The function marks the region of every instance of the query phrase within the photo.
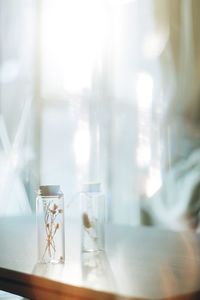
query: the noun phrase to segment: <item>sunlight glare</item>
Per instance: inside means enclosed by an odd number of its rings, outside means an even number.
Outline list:
[[[44,59],[49,69],[48,76],[53,79],[56,75],[52,73],[57,73],[58,78],[61,78],[61,85],[67,92],[78,92],[91,86],[93,73],[96,65],[98,64],[101,57],[106,30],[105,8],[102,1],[98,0],[59,0],[57,1],[51,1],[50,4],[46,2],[43,14],[42,54]],[[50,71],[50,64],[52,69]]]
[[[151,167],[149,172],[149,176],[146,181],[146,193],[147,197],[152,197],[160,188],[162,184],[162,180],[159,168]]]
[[[151,75],[146,72],[140,72],[137,77],[136,86],[136,93],[138,112],[138,140],[137,153],[136,151],[137,157],[137,162],[140,167],[145,167],[150,163],[151,157],[150,130],[151,132],[151,110],[153,94],[153,80]]]
[[[89,127],[87,123],[85,122],[81,122],[75,134],[73,144],[73,148],[77,165],[81,166],[85,166],[89,162],[90,152],[90,148],[91,140],[90,136]]]
[[[153,80],[152,76],[146,72],[140,72],[138,75],[137,79],[136,88],[136,95],[139,109],[143,110],[147,110],[151,108],[153,93],[153,86],[154,88]]]
[[[145,40],[144,43],[143,48],[144,54],[146,58],[155,58],[161,55],[161,54],[166,46],[167,42],[169,38],[169,30],[166,29],[164,32],[164,30],[155,32],[152,32],[147,35]]]
[[[140,167],[145,167],[150,163],[151,157],[151,152],[150,145],[148,143],[144,143],[140,142],[142,143],[139,142],[139,145],[136,150],[136,156],[137,162]]]

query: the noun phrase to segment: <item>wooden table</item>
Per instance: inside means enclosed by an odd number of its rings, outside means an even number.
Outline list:
[[[9,217],[0,219],[0,289],[32,299],[74,299],[181,299],[200,299],[200,246],[198,235],[184,232],[177,233],[152,227],[137,227],[114,225],[107,225],[107,244],[105,252],[98,255],[90,254],[84,256],[80,254],[80,226],[75,222],[69,220],[66,224],[66,263],[57,265],[37,265],[36,260],[36,230],[34,217]]]

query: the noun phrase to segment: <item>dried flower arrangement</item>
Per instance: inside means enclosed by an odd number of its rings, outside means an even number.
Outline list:
[[[49,202],[44,201],[44,219],[46,235],[46,246],[44,251],[43,258],[44,260],[45,255],[48,253],[50,259],[54,258],[56,251],[56,249],[55,236],[60,227],[60,225],[57,219],[58,219],[58,215],[63,213],[63,209],[61,209],[52,201],[47,201]],[[64,258],[60,257],[60,261],[61,260]]]

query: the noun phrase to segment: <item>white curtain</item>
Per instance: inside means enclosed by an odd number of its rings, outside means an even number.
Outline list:
[[[198,14],[199,0],[117,0],[64,0],[40,1],[39,10],[42,19],[36,25],[36,6],[30,1],[22,1],[0,0],[4,13],[1,17],[1,31],[2,49],[0,74],[1,94],[1,111],[2,152],[13,147],[17,138],[21,141],[17,151],[20,161],[24,160],[24,153],[27,155],[26,163],[22,163],[23,167],[16,166],[14,173],[20,179],[24,202],[24,207],[28,207],[26,177],[31,183],[31,178],[43,184],[60,184],[67,200],[71,199],[85,181],[102,181],[107,198],[108,219],[113,222],[133,224],[140,224],[140,206],[145,206],[145,211],[150,214],[152,219],[164,220],[163,215],[167,210],[177,220],[179,216],[178,209],[181,203],[189,203],[198,184],[197,175],[192,175],[184,202],[181,192],[178,198],[174,199],[180,190],[175,182],[180,170],[187,170],[194,161],[198,162],[199,132],[199,89],[198,84],[200,68],[199,51],[200,41],[198,35],[199,21]],[[28,131],[29,117],[36,104],[32,89],[34,64],[34,29],[39,25],[38,38],[40,43],[38,76],[40,89],[41,133],[41,159],[40,172],[33,167],[37,164],[32,145],[24,152],[25,138]],[[181,208],[181,215],[187,215],[187,205],[184,204],[185,210]],[[173,218],[164,222],[166,226],[173,225]],[[30,135],[28,144],[35,143],[35,137]],[[70,213],[77,215],[77,203]],[[12,200],[18,206],[19,200]],[[26,173],[29,168],[32,173]],[[188,182],[185,175],[184,180]]]
[[[35,23],[35,6],[33,1],[24,1],[0,0],[0,92],[0,208],[0,216],[27,214],[31,213],[31,204],[33,204],[33,191],[35,188],[34,183],[36,179],[34,175],[34,165],[36,160],[34,132],[34,79],[34,67],[35,45],[34,31]]]
[[[188,228],[197,229],[199,225],[200,197],[199,181],[200,169],[200,90],[199,86],[200,76],[200,70],[199,66],[200,60],[200,42],[199,27],[200,23],[198,13],[200,10],[200,2],[195,0],[189,1],[177,1],[155,1],[155,20],[157,20],[157,26],[163,27],[167,25],[169,29],[169,37],[166,45],[159,58],[162,82],[162,86],[164,93],[165,110],[162,124],[163,130],[164,153],[163,160],[164,164],[162,173],[163,183],[161,189],[146,202],[146,211],[149,214],[151,223],[174,229],[179,229]]]
[[[153,13],[153,1],[149,0],[131,1],[70,1],[43,1],[42,36],[42,95],[44,106],[42,122],[42,165],[41,178],[42,184],[60,182],[67,199],[77,192],[84,181],[102,181],[107,198],[108,215],[109,221],[132,224],[140,224],[140,196],[143,192],[146,178],[150,178],[149,189],[157,190],[160,185],[160,154],[159,125],[161,114],[159,109],[153,112],[155,117],[154,124],[152,118],[152,106],[156,104],[162,104],[160,74],[158,58],[167,40],[166,32],[155,31],[155,25]],[[74,206],[74,215],[78,208]]]

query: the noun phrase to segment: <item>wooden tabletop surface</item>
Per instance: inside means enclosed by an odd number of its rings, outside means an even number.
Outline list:
[[[37,247],[35,218],[34,217],[9,217],[0,219],[0,289],[33,299],[141,299],[200,299],[200,236],[189,232],[174,232],[153,227],[136,227],[108,224],[106,228],[106,253],[86,254],[80,254],[80,227],[78,223],[70,220],[66,221],[66,264],[51,265],[37,264],[36,251]]]

